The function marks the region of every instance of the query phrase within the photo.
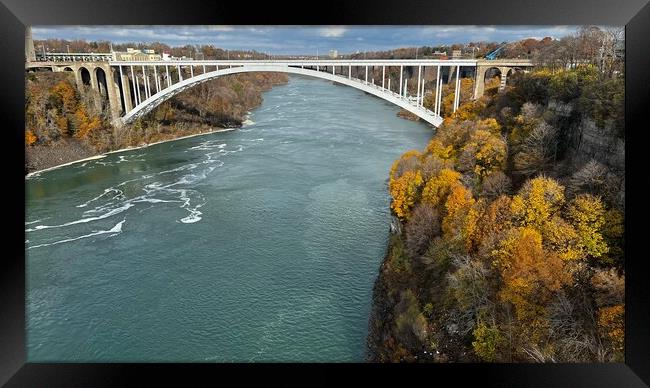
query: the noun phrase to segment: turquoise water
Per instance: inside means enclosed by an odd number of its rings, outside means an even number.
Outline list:
[[[386,249],[390,220],[387,178],[391,162],[408,149],[423,148],[433,132],[427,125],[397,118],[395,106],[357,90],[325,81],[292,76],[289,82],[264,94],[264,103],[251,114],[252,123],[234,131],[205,135],[154,145],[44,172],[26,181],[26,211],[27,341],[28,361],[184,361],[191,362],[308,361],[363,361],[373,284]]]

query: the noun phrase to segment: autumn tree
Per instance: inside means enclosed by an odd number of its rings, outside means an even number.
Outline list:
[[[600,199],[589,194],[581,194],[573,199],[569,204],[567,210],[567,217],[575,229],[581,247],[586,255],[597,258],[608,252],[609,249],[602,235],[602,230],[605,220],[605,209]]]
[[[389,186],[390,193],[392,198],[391,207],[397,216],[403,220],[408,219],[412,208],[416,202],[420,194],[421,188],[423,181],[420,171],[408,171],[396,179],[391,179]]]
[[[486,130],[479,129],[472,133],[469,140],[462,149],[459,159],[460,171],[472,171],[480,179],[495,171],[501,170],[504,166],[507,153],[507,147],[505,141],[498,135]]]
[[[445,201],[447,196],[455,186],[460,185],[460,173],[446,168],[441,170],[439,174],[427,181],[422,192],[422,200],[424,203],[428,203],[432,205],[437,206]]]
[[[541,176],[536,178],[526,181],[518,193],[512,198],[511,209],[515,222],[521,226],[530,226],[541,230],[544,224],[555,214],[561,209],[565,201],[564,192],[564,187],[554,180],[546,177]]]
[[[476,231],[476,226],[479,215],[478,209],[474,207],[475,201],[471,192],[462,185],[456,185],[451,188],[444,205],[444,215],[442,223],[442,230],[446,239],[460,243],[466,252],[470,249],[473,235]]]
[[[532,341],[536,342],[542,336],[548,325],[546,308],[554,293],[560,290],[562,286],[570,283],[571,277],[564,268],[563,260],[555,253],[542,248],[542,234],[530,227],[513,228],[497,250],[493,253],[494,263],[500,271],[503,282],[503,286],[499,293],[500,298],[505,302],[511,303],[514,307],[517,319],[531,337]]]

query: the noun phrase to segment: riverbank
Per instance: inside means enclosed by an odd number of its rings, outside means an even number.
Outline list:
[[[111,152],[118,152],[187,137],[250,125],[249,115],[251,110],[260,106],[263,100],[262,94],[275,86],[285,84],[289,81],[285,74],[270,73],[243,74],[213,80],[184,92],[163,103],[146,116],[120,129],[114,128],[89,100],[91,92],[77,90],[74,81],[69,74],[38,73],[28,75],[27,79],[25,175],[36,173],[67,165]]]
[[[25,177],[27,179],[37,176],[41,173],[67,166],[79,163],[103,158],[111,154],[118,153],[140,149],[163,143],[189,138],[216,133],[233,131],[239,128],[224,128],[222,129],[216,129],[205,132],[201,132],[189,135],[171,138],[150,143],[142,144],[138,146],[131,146],[87,157],[81,159],[77,159],[67,162],[27,173]]]

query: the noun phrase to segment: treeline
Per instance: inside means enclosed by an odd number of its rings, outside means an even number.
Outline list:
[[[286,75],[277,73],[255,73],[234,75],[209,81],[176,95],[133,124],[117,129],[110,124],[108,103],[101,98],[101,105],[95,105],[97,91],[87,87],[82,91],[78,90],[73,75],[69,73],[36,72],[26,74],[26,124],[25,131],[26,153],[26,172],[49,167],[96,154],[127,147],[140,145],[221,128],[240,127],[248,111],[262,103],[262,92],[275,85],[288,82]]]
[[[451,56],[454,50],[461,50],[463,56],[481,58],[500,46],[504,46],[498,55],[498,58],[511,58],[530,59],[539,64],[551,67],[564,69],[579,64],[591,63],[609,72],[623,70],[624,27],[617,27],[580,26],[574,33],[558,39],[547,37],[541,39],[529,38],[511,42],[492,42],[480,41],[463,44],[458,43],[447,45],[409,47],[390,50],[361,52],[349,55],[352,59],[397,59],[424,58],[430,57],[434,52],[446,52],[447,56]]]
[[[605,158],[603,153],[611,152],[610,145],[623,142],[623,79],[590,65],[575,69],[556,72],[546,69],[516,76],[507,91],[463,104],[455,114],[449,115],[423,151],[410,150],[391,166],[389,186],[395,230],[375,288],[369,340],[370,358],[376,361],[601,362],[624,361],[624,167],[624,148],[615,148],[616,158]],[[602,141],[584,148],[586,132],[597,131]]]
[[[112,45],[113,51],[120,51],[124,52],[128,48],[141,49],[152,49],[159,54],[165,52],[176,57],[190,57],[194,59],[207,60],[246,59],[266,59],[269,55],[253,50],[226,50],[215,46],[211,44],[207,45],[196,45],[170,46],[164,43],[158,42],[145,43],[141,42],[113,43],[105,41],[70,40],[62,39],[48,39],[44,40],[34,40],[34,46],[37,53],[41,53],[43,50],[53,52],[80,52],[109,53]]]

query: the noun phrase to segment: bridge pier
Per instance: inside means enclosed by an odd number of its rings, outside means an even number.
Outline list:
[[[120,95],[119,86],[115,80],[115,69],[108,66],[104,69],[106,76],[107,92],[112,121],[119,118],[122,112],[121,96]]]

